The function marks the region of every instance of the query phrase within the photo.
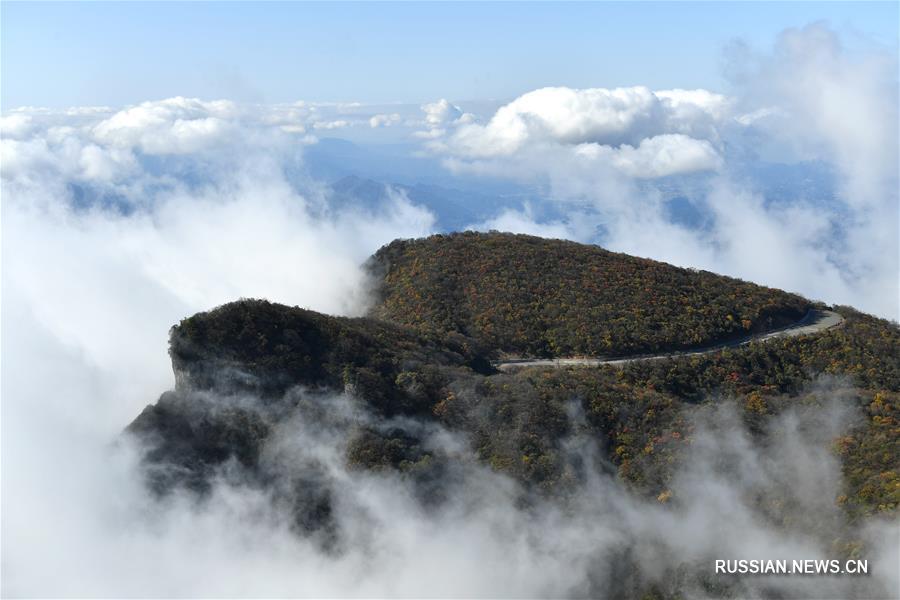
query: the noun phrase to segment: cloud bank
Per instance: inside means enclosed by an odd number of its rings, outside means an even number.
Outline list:
[[[530,223],[527,214],[509,211],[476,226],[489,229],[518,221],[522,232],[546,231],[559,236],[560,223],[569,223],[562,236],[685,266],[699,267],[794,291],[832,303],[846,303],[891,319],[900,319],[898,180],[898,107],[897,56],[874,45],[852,52],[843,48],[837,35],[822,23],[783,32],[769,52],[756,52],[737,42],[727,55],[733,93],[727,96],[703,90],[652,91],[646,88],[594,89],[546,88],[523,94],[482,122],[445,102],[424,107],[429,126],[424,133],[427,147],[452,170],[539,184],[564,215],[553,223]],[[772,163],[795,164],[793,178],[809,177],[803,165],[826,164],[834,174],[837,188],[828,193],[797,185],[771,188],[767,169]],[[681,195],[705,218],[702,228],[672,218],[668,200]]]
[[[896,548],[889,523],[846,529],[834,501],[841,475],[827,444],[849,422],[842,398],[853,392],[828,383],[813,392],[829,410],[791,411],[771,423],[763,441],[750,436],[733,404],[710,407],[693,415],[691,451],[672,482],[673,500],[667,503],[637,498],[603,471],[595,441],[573,407],[573,436],[564,446],[588,477],[566,502],[533,498],[525,504],[515,483],[480,464],[465,440],[432,424],[404,419],[379,421],[353,396],[325,396],[295,389],[288,393],[299,400],[294,414],[282,419],[263,450],[262,468],[280,484],[262,489],[234,463],[226,464],[212,481],[212,491],[202,499],[180,492],[159,501],[142,486],[136,461],[139,450],[123,439],[112,449],[80,445],[63,471],[47,449],[35,457],[55,476],[43,493],[28,497],[30,516],[49,510],[41,524],[10,522],[3,535],[15,551],[5,557],[4,594],[115,596],[512,597],[608,597],[632,594],[648,585],[677,586],[693,597],[712,595],[724,586],[739,597],[883,597],[896,587]],[[425,503],[407,476],[389,472],[363,472],[345,467],[346,442],[359,426],[394,432],[398,427],[419,437],[437,458],[455,465],[440,482],[442,501]],[[827,557],[836,532],[865,543],[871,577],[726,577],[711,583],[716,558],[820,558]],[[334,498],[329,535],[298,534],[288,497],[295,486]],[[205,398],[219,406],[237,405],[266,413],[266,408],[252,397]],[[783,508],[774,519],[766,507],[776,502]],[[64,502],[49,491],[66,488]]]
[[[3,595],[181,595],[189,589],[200,593],[202,583],[178,568],[196,558],[175,550],[188,540],[167,536],[165,529],[137,531],[152,513],[166,508],[149,504],[129,456],[112,450],[123,427],[162,390],[172,388],[174,378],[165,352],[168,328],[185,316],[242,296],[265,297],[336,314],[358,314],[366,308],[365,277],[360,266],[373,249],[399,236],[417,237],[431,232],[433,216],[396,193],[378,208],[331,207],[328,189],[305,175],[301,150],[308,141],[285,126],[296,121],[281,109],[260,115],[229,103],[177,98],[114,111],[102,108],[55,112],[32,109],[4,117],[2,145],[2,288],[2,433]],[[128,586],[131,575],[149,586],[143,589]],[[155,574],[142,569],[152,563]]]
[[[477,160],[504,159],[512,162],[533,148],[540,148],[543,154],[564,153],[566,159],[610,165],[631,177],[658,177],[671,174],[716,169],[720,156],[711,142],[718,139],[716,125],[726,117],[728,101],[722,96],[703,90],[675,90],[654,92],[644,87],[578,90],[556,87],[532,91],[503,106],[484,124],[477,123],[475,117],[444,100],[423,107],[428,128],[422,135],[433,140],[428,145],[432,150],[454,158],[456,168],[477,168]],[[501,169],[502,161],[497,161],[497,170]]]

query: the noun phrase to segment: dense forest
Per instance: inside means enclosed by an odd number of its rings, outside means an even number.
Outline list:
[[[131,431],[168,438],[151,460],[169,460],[176,455],[205,471],[234,453],[251,462],[268,429],[264,418],[242,408],[205,414],[197,421],[198,391],[257,393],[280,411],[293,386],[352,392],[379,414],[424,417],[471,436],[475,453],[488,464],[542,493],[558,494],[577,482],[558,449],[572,428],[567,412],[575,401],[622,478],[642,494],[663,495],[679,447],[690,440],[683,427],[697,407],[731,398],[738,399],[750,428],[761,431],[763,421],[808,395],[809,386],[823,378],[844,378],[866,420],[840,440],[840,453],[849,486],[842,502],[854,515],[897,510],[900,500],[900,333],[896,325],[841,307],[845,325],[816,335],[777,339],[707,354],[615,366],[523,369],[512,373],[494,373],[465,337],[457,336],[443,346],[413,330],[368,319],[337,318],[262,301],[243,300],[187,319],[172,329],[171,352],[180,386],[146,409],[131,426]],[[349,443],[348,460],[363,467],[401,467],[431,456],[403,431],[377,432],[372,429]]]
[[[860,418],[833,446],[844,471],[846,490],[835,500],[853,517],[878,513],[895,513],[900,505],[900,329],[894,324],[862,314],[847,307],[837,307],[846,319],[844,326],[815,335],[776,339],[704,355],[631,363],[622,368],[614,367],[553,369],[539,368],[521,370],[513,376],[531,387],[541,411],[562,411],[567,401],[578,400],[622,478],[642,493],[656,497],[667,494],[667,483],[685,446],[691,444],[690,425],[693,415],[711,405],[736,399],[747,428],[762,435],[767,421],[787,409],[801,407],[822,408],[823,403],[839,398],[859,412]],[[553,448],[554,433],[544,425],[537,425],[544,448]],[[555,465],[539,476],[562,477],[564,465]],[[523,472],[520,476],[533,478],[536,474]],[[486,453],[493,456],[489,441]],[[536,424],[550,422],[538,418]]]
[[[535,367],[500,373],[488,361],[502,351],[545,355],[643,352],[704,344],[784,324],[802,316],[811,304],[798,296],[707,273],[699,273],[575,244],[511,235],[462,234],[387,245],[368,264],[384,278],[381,299],[368,318],[339,318],[259,300],[241,300],[186,319],[172,329],[169,346],[178,385],[139,415],[127,430],[146,443],[144,462],[151,486],[160,495],[182,486],[202,494],[228,464],[239,463],[253,486],[272,486],[274,497],[288,506],[299,534],[318,536],[328,548],[339,546],[340,532],[332,511],[338,494],[313,462],[291,466],[290,485],[275,484],[285,478],[284,465],[266,456],[271,438],[294,419],[339,432],[347,469],[401,476],[425,506],[439,505],[468,459],[517,481],[524,505],[543,499],[566,503],[599,468],[644,501],[679,504],[701,490],[677,491],[671,480],[691,449],[698,421],[709,411],[723,405],[735,407],[743,429],[764,448],[776,418],[787,410],[823,415],[829,402],[839,401],[853,416],[829,448],[843,473],[843,487],[832,500],[849,525],[877,515],[896,515],[900,501],[900,329],[896,324],[860,313],[849,307],[833,307],[846,319],[842,325],[817,334],[771,339],[709,353],[594,367]],[[762,490],[752,500],[775,525],[804,513],[777,490]],[[436,427],[457,434],[469,445],[468,453],[447,453],[429,441]],[[859,543],[848,530],[817,532],[832,537],[837,556],[859,556]],[[587,439],[600,450],[599,461],[592,466],[570,448],[578,439]],[[352,398],[369,417],[346,424],[337,398]],[[672,596],[639,585],[634,595]]]
[[[489,363],[476,354],[470,341],[459,335],[444,336],[439,341],[408,328],[370,319],[334,317],[307,310],[275,304],[262,300],[242,300],[185,319],[170,331],[170,353],[179,387],[225,391],[243,390],[278,396],[297,384],[335,389],[355,388],[386,414],[420,412],[429,408],[420,406],[414,398],[404,394],[393,381],[404,369],[434,366],[465,365],[475,370],[491,369]]]
[[[706,272],[674,267],[665,263],[609,252],[600,247],[514,234],[465,232],[416,240],[398,240],[378,250],[369,265],[378,282],[377,301],[371,312],[372,316],[425,331],[456,332],[472,337],[483,345],[508,354],[541,357],[631,355],[704,346],[793,323],[804,316],[811,303],[799,296]]]

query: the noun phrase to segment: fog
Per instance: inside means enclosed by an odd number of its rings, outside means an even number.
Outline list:
[[[161,202],[142,214],[23,205],[4,197],[2,425],[3,596],[175,597],[202,596],[614,597],[649,582],[667,586],[685,565],[711,577],[715,558],[813,558],[826,556],[836,531],[865,541],[871,577],[746,577],[733,582],[740,596],[783,594],[800,597],[887,597],[896,587],[897,523],[875,523],[860,532],[847,527],[833,500],[840,491],[840,472],[828,444],[854,421],[850,388],[829,381],[811,390],[826,409],[788,414],[775,423],[765,445],[751,438],[729,402],[698,412],[691,454],[673,482],[673,500],[666,504],[634,496],[608,475],[593,437],[576,434],[565,447],[594,473],[568,502],[540,500],[523,505],[518,484],[478,463],[465,438],[428,423],[386,422],[371,415],[357,398],[309,396],[305,406],[327,401],[329,411],[304,410],[278,424],[262,460],[287,485],[304,465],[314,465],[318,484],[335,491],[337,544],[296,534],[280,491],[253,486],[235,465],[227,465],[205,501],[183,492],[159,500],[145,487],[139,460],[141,449],[119,433],[125,425],[173,383],[166,348],[166,330],[182,316],[237,296],[263,295],[330,312],[350,314],[363,310],[365,282],[357,267],[368,250],[403,230],[415,236],[427,231],[428,215],[397,198],[395,211],[373,216],[354,213],[320,216],[301,210],[302,195],[272,200],[238,187],[232,195]],[[408,428],[456,465],[439,506],[424,505],[409,481],[398,475],[347,470],[343,457],[349,430],[359,425]],[[778,523],[749,500],[761,493],[780,498],[786,510]],[[257,403],[254,398],[212,398],[213,403]],[[679,585],[701,596],[698,582],[681,577]],[[574,432],[585,430],[573,409]]]
[[[763,437],[750,436],[735,404],[725,401],[703,407],[689,418],[693,443],[672,481],[670,502],[636,497],[603,468],[601,454],[575,406],[571,412],[574,433],[564,445],[573,459],[588,465],[587,476],[571,497],[561,500],[535,498],[476,459],[465,438],[431,423],[376,417],[359,398],[289,390],[293,411],[274,420],[272,407],[253,398],[199,394],[193,402],[251,407],[275,426],[261,456],[259,469],[276,477],[274,486],[262,487],[235,462],[225,463],[211,481],[212,491],[202,498],[182,490],[159,499],[144,487],[137,443],[128,436],[108,441],[65,431],[51,419],[29,425],[45,434],[29,445],[17,440],[16,452],[28,451],[28,473],[4,466],[4,487],[21,493],[4,495],[4,595],[144,597],[226,596],[401,597],[620,597],[654,584],[668,590],[675,584],[692,597],[702,597],[710,580],[739,597],[889,597],[897,587],[897,522],[872,522],[862,529],[849,525],[833,500],[840,491],[840,469],[829,449],[831,440],[853,423],[852,389],[832,380],[808,389],[816,402],[773,419]],[[388,471],[366,472],[346,467],[345,454],[350,434],[360,425],[386,431],[399,427],[420,438],[436,458],[452,465],[440,482],[441,500],[424,502],[410,477]],[[827,557],[835,539],[862,540],[871,575],[863,577],[787,576],[715,577],[714,559],[761,558],[807,559]],[[327,492],[334,501],[328,527],[298,533],[289,501],[297,482],[310,493]]]
[[[367,301],[365,277],[360,266],[374,249],[395,238],[429,234],[434,218],[399,195],[378,211],[330,211],[321,185],[304,178],[295,143],[279,135],[277,126],[260,142],[256,125],[240,136],[240,120],[223,129],[238,137],[210,142],[207,129],[179,126],[180,113],[167,122],[139,120],[147,134],[98,145],[94,113],[82,124],[80,115],[46,115],[38,138],[3,137],[2,429],[3,595],[179,595],[202,584],[181,570],[199,540],[176,539],[157,527],[176,526],[168,518],[155,526],[147,519],[165,509],[149,503],[126,451],[113,451],[123,427],[161,392],[172,387],[173,378],[166,351],[169,327],[188,315],[240,297],[262,297],[336,314],[360,314]],[[153,160],[170,161],[165,174],[155,174]],[[96,201],[78,203],[79,188]],[[178,155],[192,135],[191,154]],[[219,518],[210,513],[208,528]],[[125,118],[109,118],[124,127]]]

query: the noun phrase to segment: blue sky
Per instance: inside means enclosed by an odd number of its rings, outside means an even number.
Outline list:
[[[386,241],[453,229],[498,229],[600,244],[613,250],[726,274],[893,317],[897,314],[898,205],[898,3],[188,3],[2,3],[2,99],[0,161],[4,195],[25,207],[42,202],[163,211],[172,203],[204,204],[206,190],[236,202],[265,227],[249,235],[222,204],[221,222],[238,229],[220,235],[264,239],[291,219],[264,204],[294,193],[289,206],[315,200],[348,215],[345,243],[353,266]],[[237,295],[262,295],[297,302],[293,294],[262,293],[253,268],[246,283],[207,297],[198,309]],[[221,280],[242,282],[230,260],[203,270],[206,274],[225,264]],[[295,221],[286,239],[309,227]],[[354,222],[354,210],[379,213]],[[311,209],[310,223],[322,215]]]
[[[673,87],[723,89],[722,50],[736,38],[765,48],[782,29],[824,19],[851,45],[862,36],[896,48],[897,43],[898,3],[491,3],[329,3],[2,3],[2,105],[7,109],[18,106],[122,105],[177,95],[264,102],[311,101],[422,102],[444,97],[459,101],[509,98],[548,84],[574,87],[646,85],[658,89]]]

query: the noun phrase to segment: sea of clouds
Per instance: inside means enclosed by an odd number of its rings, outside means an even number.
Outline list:
[[[758,54],[738,45],[728,54],[732,91],[548,88],[527,92],[488,115],[474,115],[443,99],[408,115],[356,105],[253,105],[173,97],[123,108],[79,107],[61,111],[28,107],[4,112],[0,124],[0,173],[2,177],[2,433],[3,595],[63,596],[276,595],[421,595],[425,584],[433,595],[522,595],[581,593],[593,552],[618,535],[604,514],[543,515],[533,524],[525,514],[493,510],[505,485],[486,473],[490,500],[455,518],[424,516],[402,499],[402,489],[380,480],[361,484],[354,502],[379,502],[374,549],[334,559],[286,533],[264,497],[225,485],[202,511],[186,500],[160,505],[146,497],[129,447],[114,444],[122,428],[173,381],[166,350],[168,328],[186,315],[241,297],[259,297],[334,314],[361,315],[368,301],[362,263],[379,246],[399,237],[418,237],[435,231],[434,215],[396,191],[378,206],[331,205],[329,186],[308,176],[303,154],[322,132],[354,128],[406,127],[428,154],[458,173],[540,184],[565,215],[549,222],[536,219],[533,205],[506,211],[474,226],[601,242],[609,248],[745,278],[898,319],[897,58],[878,48],[850,54],[823,24],[784,32],[770,52]],[[808,196],[772,204],[732,168],[755,153],[829,163],[838,175],[836,202]],[[710,218],[710,227],[692,230],[667,218],[661,193],[643,183],[694,174],[704,175],[704,195],[693,200]],[[613,518],[641,531],[675,516],[622,506]],[[717,514],[698,507],[687,514],[714,539]],[[691,531],[662,528],[666,553],[687,551],[671,539]],[[575,559],[575,576],[568,577],[558,556]],[[814,543],[794,548],[805,559],[819,551]],[[473,502],[468,491],[458,501]]]
[[[425,106],[427,128],[420,133],[429,148],[452,170],[544,183],[554,201],[570,203],[569,214],[553,222],[536,222],[527,208],[507,211],[479,225],[483,228],[507,229],[601,243],[611,249],[726,274],[793,291],[831,303],[846,303],[893,320],[900,318],[898,226],[898,66],[895,54],[875,48],[847,51],[836,34],[821,23],[782,32],[771,51],[763,54],[736,43],[728,52],[726,63],[732,89],[728,96],[703,90],[651,90],[644,87],[609,89],[543,88],[520,96],[483,121],[445,101]],[[739,175],[749,163],[820,161],[832,168],[837,180],[834,197],[825,198],[802,193],[775,201],[762,193],[760,184]],[[645,181],[701,174],[705,183],[690,201],[706,216],[708,227],[694,230],[671,218],[666,209],[665,195]]]

